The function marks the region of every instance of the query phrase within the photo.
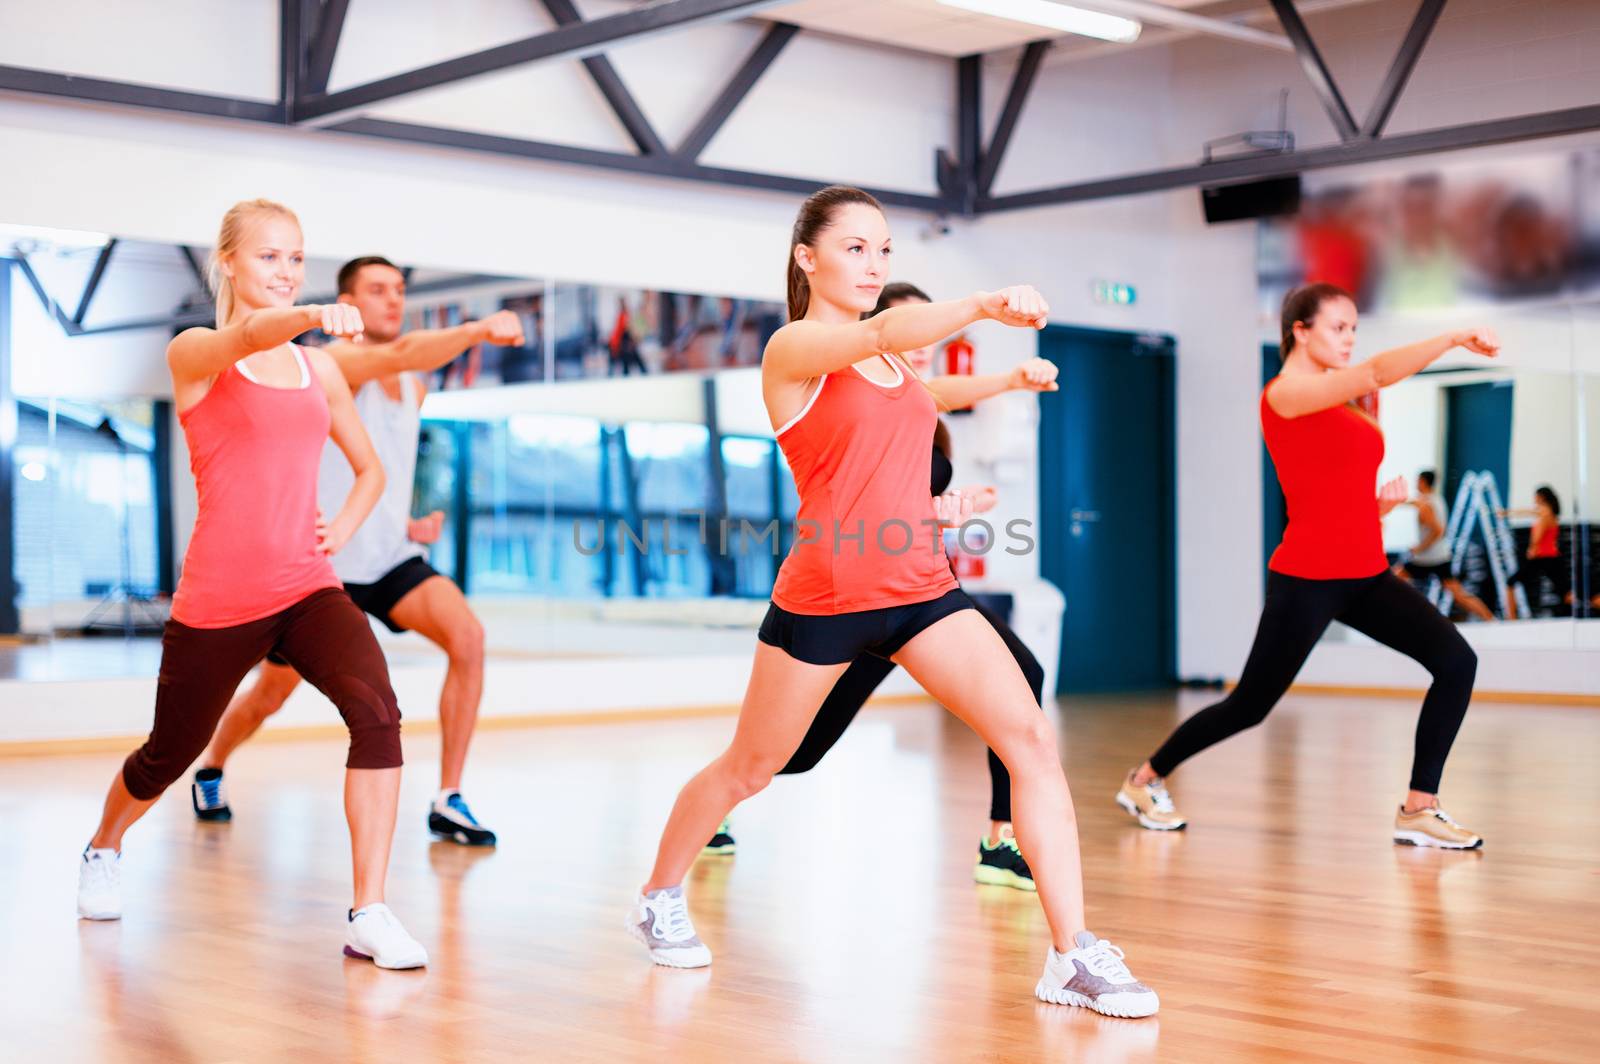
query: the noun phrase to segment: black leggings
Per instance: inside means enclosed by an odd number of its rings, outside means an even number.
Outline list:
[[[1164,777],[1195,753],[1262,722],[1286,691],[1329,624],[1335,619],[1422,664],[1434,679],[1424,699],[1416,731],[1410,788],[1428,794],[1437,794],[1443,767],[1470,700],[1478,659],[1457,630],[1412,585],[1387,570],[1380,575],[1365,579],[1309,580],[1269,572],[1265,605],[1255,640],[1238,685],[1225,699],[1194,714],[1178,727],[1149,761],[1157,774]]]
[[[799,774],[813,769],[840,738],[869,697],[896,667],[893,662],[872,654],[862,654],[854,658],[828,695],[795,753],[778,774]],[[978,611],[1000,635],[1022,671],[1038,704],[1042,699],[1044,670],[1026,646],[1004,621],[981,605],[975,605]],[[1011,821],[1011,781],[1007,769],[991,748],[987,753],[991,785],[991,820]]]
[[[1508,588],[1520,583],[1525,589],[1530,599],[1530,609],[1538,609],[1540,590],[1538,579],[1541,575],[1550,581],[1559,599],[1564,601],[1571,588],[1571,565],[1567,559],[1557,556],[1553,557],[1525,558],[1517,571],[1507,579]]]

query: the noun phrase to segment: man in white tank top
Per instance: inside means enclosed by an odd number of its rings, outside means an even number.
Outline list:
[[[1433,470],[1424,470],[1417,477],[1417,497],[1409,502],[1417,509],[1421,536],[1404,568],[1408,577],[1425,586],[1432,579],[1438,579],[1454,601],[1480,620],[1495,620],[1494,615],[1480,599],[1468,591],[1452,571],[1452,548],[1446,536],[1449,521],[1447,504],[1436,488],[1436,476]]]
[[[411,509],[424,386],[419,374],[439,368],[484,340],[505,347],[524,343],[519,317],[506,310],[453,328],[414,331],[401,336],[405,301],[405,275],[387,259],[374,256],[351,260],[339,272],[339,299],[359,308],[365,328],[363,343],[337,342],[325,349],[340,367],[354,394],[355,404],[387,475],[384,492],[371,514],[331,562],[355,603],[396,633],[413,629],[446,651],[449,663],[439,706],[442,738],[440,789],[428,812],[429,831],[463,845],[492,846],[497,836],[477,822],[460,791],[464,763],[476,721],[483,682],[483,628],[458,587],[427,564],[427,546],[439,538],[443,513],[413,519]],[[202,820],[229,820],[232,815],[221,782],[226,757],[282,706],[301,679],[291,667],[268,656],[250,687],[237,694],[221,720],[192,786],[194,809]],[[324,452],[318,484],[322,512],[335,512],[350,488],[354,473],[340,452],[330,446]]]

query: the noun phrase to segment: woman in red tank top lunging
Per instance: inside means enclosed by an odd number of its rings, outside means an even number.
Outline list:
[[[1517,605],[1514,590],[1519,583],[1528,595],[1531,603],[1541,593],[1540,578],[1549,579],[1558,597],[1565,603],[1571,603],[1571,564],[1561,557],[1559,546],[1561,504],[1553,488],[1542,484],[1535,491],[1535,506],[1529,510],[1500,510],[1501,517],[1533,517],[1535,524],[1530,528],[1529,544],[1523,561],[1508,579],[1504,605],[1507,620],[1517,619]]]
[[[1416,660],[1433,675],[1416,730],[1410,789],[1396,816],[1394,842],[1454,849],[1479,848],[1483,839],[1454,822],[1440,807],[1437,796],[1444,763],[1470,701],[1477,657],[1456,629],[1412,584],[1391,572],[1382,546],[1381,517],[1408,498],[1403,478],[1376,488],[1385,443],[1377,423],[1354,405],[1354,399],[1412,376],[1457,346],[1492,358],[1500,350],[1497,338],[1484,328],[1442,335],[1350,364],[1358,313],[1347,292],[1331,284],[1312,284],[1293,291],[1285,299],[1282,316],[1282,372],[1265,387],[1259,406],[1263,433],[1286,498],[1289,519],[1282,541],[1269,562],[1265,605],[1256,637],[1238,684],[1228,697],[1185,720],[1149,760],[1128,776],[1115,800],[1146,829],[1173,830],[1185,827],[1162,780],[1189,756],[1263,721],[1288,688],[1331,622],[1335,619]]]
[[[705,967],[712,957],[695,933],[682,892],[682,879],[728,811],[764,788],[793,755],[828,693],[858,654],[869,653],[901,665],[937,700],[974,728],[1011,771],[1016,837],[1032,868],[1054,942],[1034,993],[1043,1000],[1085,1006],[1113,1016],[1147,1016],[1158,1010],[1157,996],[1131,976],[1117,947],[1085,930],[1078,834],[1053,730],[1006,645],[959,588],[942,548],[941,525],[961,525],[972,513],[972,502],[957,492],[929,495],[929,461],[938,412],[934,395],[896,354],[935,342],[978,320],[991,319],[1014,327],[1043,328],[1048,307],[1032,287],[1016,287],[955,301],[897,306],[866,320],[887,280],[890,239],[886,220],[876,200],[860,190],[835,187],[817,192],[802,205],[792,234],[788,272],[790,322],[773,336],[763,356],[764,402],[800,494],[796,543],[780,569],[733,740],[727,750],[682,788],[663,834],[653,870],[628,917],[628,930],[646,945],[655,963],[678,968]]]
[[[291,339],[313,328],[341,337],[361,334],[360,313],[350,304],[294,306],[304,275],[301,230],[293,213],[275,202],[256,200],[238,204],[225,215],[210,268],[218,326],[189,329],[172,340],[167,352],[176,409],[189,447],[199,507],[163,642],[152,732],[112,781],[98,829],[81,860],[78,909],[84,919],[117,919],[121,917],[120,848],[122,837],[204,750],[229,699],[250,669],[275,650],[334,703],[351,731],[344,800],[352,839],[354,898],[346,921],[345,952],[388,968],[421,967],[427,954],[384,905],[384,887],[400,782],[400,716],[383,655],[362,612],[350,599],[328,562],[365,518],[383,492],[384,476],[339,367],[323,352],[294,345]],[[322,446],[331,434],[357,475],[340,512],[324,523],[315,501]]]

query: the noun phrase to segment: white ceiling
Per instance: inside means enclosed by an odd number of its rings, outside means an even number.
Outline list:
[[[1042,27],[969,12],[943,5],[936,0],[798,0],[792,3],[762,11],[762,17],[840,36],[948,56],[960,56],[1020,46],[1032,40],[1066,38],[1088,42],[1092,40]],[[1232,12],[1266,4],[1219,3],[1215,0],[1156,0],[1174,9],[1219,8]],[[1093,8],[1093,0],[1082,0],[1083,7]],[[1157,28],[1146,24],[1146,34]]]

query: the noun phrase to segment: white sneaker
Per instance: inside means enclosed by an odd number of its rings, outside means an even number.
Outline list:
[[[647,946],[653,963],[674,968],[696,968],[710,965],[712,959],[710,951],[697,937],[689,915],[681,885],[638,896],[626,922],[627,931]]]
[[[94,920],[119,920],[122,914],[120,887],[120,853],[110,849],[94,849],[86,847],[80,862],[77,907],[80,918]]]
[[[1076,948],[1063,955],[1050,948],[1045,970],[1036,986],[1035,995],[1043,1001],[1086,1007],[1105,1015],[1132,1018],[1151,1016],[1159,1010],[1159,999],[1155,992],[1137,981],[1123,961],[1123,951],[1104,939],[1098,939],[1090,932],[1084,931],[1075,936]]]
[[[384,903],[374,903],[350,914],[347,924],[345,954],[360,959],[370,959],[378,968],[393,969],[406,969],[424,967],[427,963],[426,949],[408,934],[390,909]]]

